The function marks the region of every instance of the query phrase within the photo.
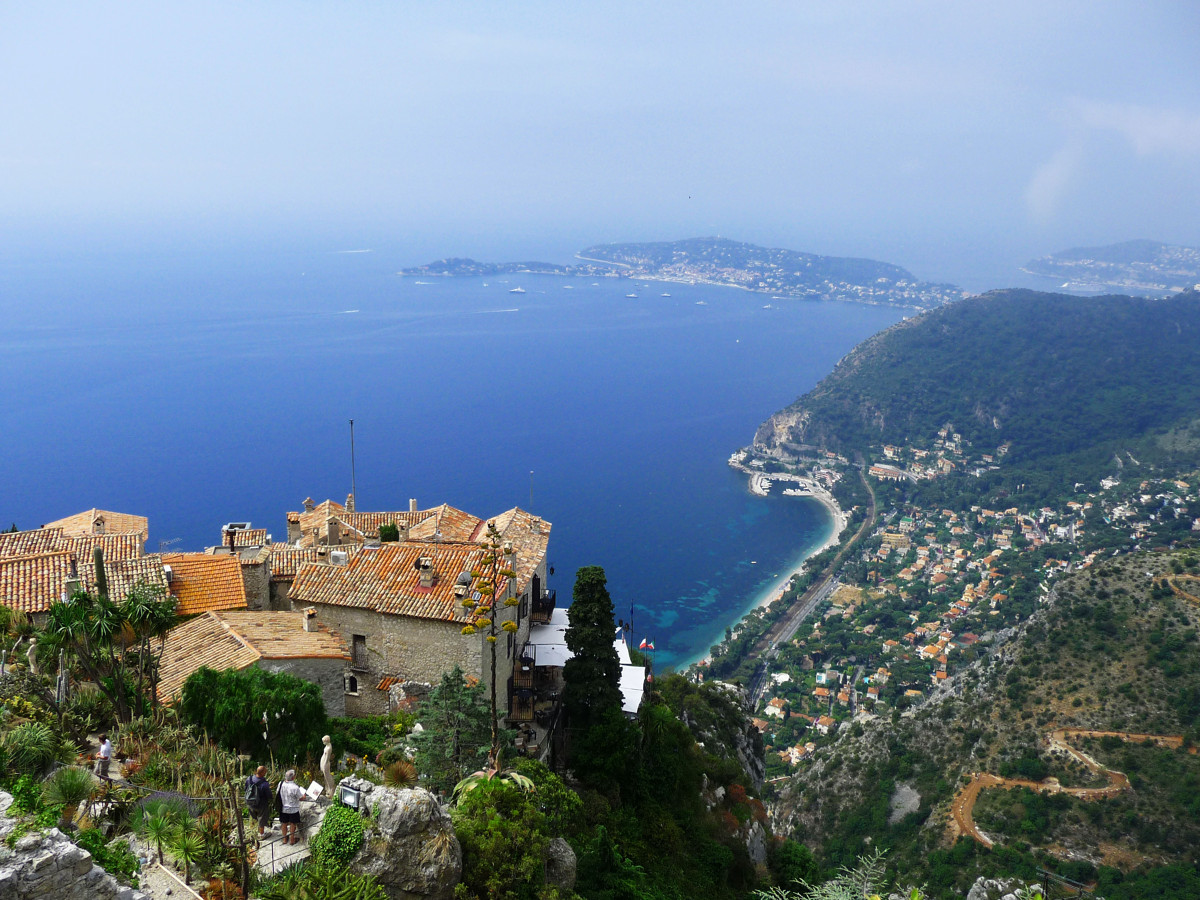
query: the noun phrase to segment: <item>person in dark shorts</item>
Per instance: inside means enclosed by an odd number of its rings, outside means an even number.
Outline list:
[[[300,820],[300,809],[299,804],[302,799],[312,799],[305,790],[295,783],[295,770],[288,770],[279,788],[279,796],[281,808],[280,818],[283,844],[295,844],[299,842],[298,831]]]
[[[246,791],[246,801],[252,816],[258,827],[258,837],[263,837],[268,829],[272,827],[274,812],[273,793],[267,775],[266,766],[259,766],[255,773],[248,781]]]

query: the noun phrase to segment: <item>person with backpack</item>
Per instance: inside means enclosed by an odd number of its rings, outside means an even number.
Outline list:
[[[267,777],[267,771],[265,766],[259,766],[254,775],[249,778],[246,785],[245,800],[250,811],[253,819],[258,824],[258,838],[264,837],[267,830],[273,828],[274,810],[273,793]]]

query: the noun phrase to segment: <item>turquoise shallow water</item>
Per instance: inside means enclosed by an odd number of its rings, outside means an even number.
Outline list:
[[[636,636],[653,638],[660,667],[701,656],[771,583],[828,534],[829,518],[815,502],[780,497],[755,498],[725,461],[767,416],[812,386],[853,344],[899,319],[897,311],[858,305],[784,301],[727,288],[534,276],[441,280],[426,285],[394,275],[405,260],[372,254],[262,250],[210,254],[73,256],[61,253],[0,261],[0,305],[9,322],[0,337],[4,432],[0,522],[29,527],[91,506],[148,514],[152,543],[195,549],[217,542],[222,523],[248,520],[283,538],[286,513],[306,497],[344,499],[350,485],[348,418],[356,419],[358,508],[406,508],[410,496],[427,506],[444,501],[484,515],[518,505],[531,508],[555,523],[549,552],[561,605],[568,599],[576,567],[604,565],[619,618],[633,617]]]

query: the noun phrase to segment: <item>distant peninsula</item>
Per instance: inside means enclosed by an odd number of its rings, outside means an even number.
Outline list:
[[[1062,280],[1061,288],[1086,291],[1111,289],[1127,292],[1156,294],[1181,291],[1200,283],[1200,249],[1172,245],[1149,240],[1134,240],[1100,247],[1073,248],[1036,259],[1026,264],[1022,269],[1029,274]]]
[[[848,301],[921,309],[934,308],[965,296],[963,291],[953,285],[921,281],[900,266],[867,259],[824,256],[783,249],[772,249],[713,236],[670,242],[607,244],[589,247],[576,254],[577,264],[569,265],[535,262],[485,263],[463,258],[449,258],[399,271],[403,276],[491,276],[522,273],[586,277],[611,277],[728,286],[789,298]]]

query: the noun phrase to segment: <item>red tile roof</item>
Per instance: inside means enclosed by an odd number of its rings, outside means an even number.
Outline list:
[[[0,558],[0,601],[3,605],[29,614],[46,612],[51,604],[61,600],[73,568],[73,557],[68,551]]]
[[[384,613],[430,619],[461,622],[467,620],[460,599],[453,590],[460,574],[481,568],[484,550],[476,544],[439,542],[435,543],[405,542],[364,549],[345,565],[307,563],[301,566],[289,593],[294,604],[318,603],[370,609]],[[428,587],[421,586],[422,570],[417,566],[421,557],[433,560],[434,583]],[[498,590],[501,595],[506,591],[505,579],[499,578]],[[469,588],[474,596],[477,579],[472,579]]]
[[[214,610],[243,609],[248,605],[238,559],[229,555],[212,555],[200,553],[163,554],[162,562],[172,570],[172,576],[168,582],[170,593],[177,598],[179,615],[187,615]]]

